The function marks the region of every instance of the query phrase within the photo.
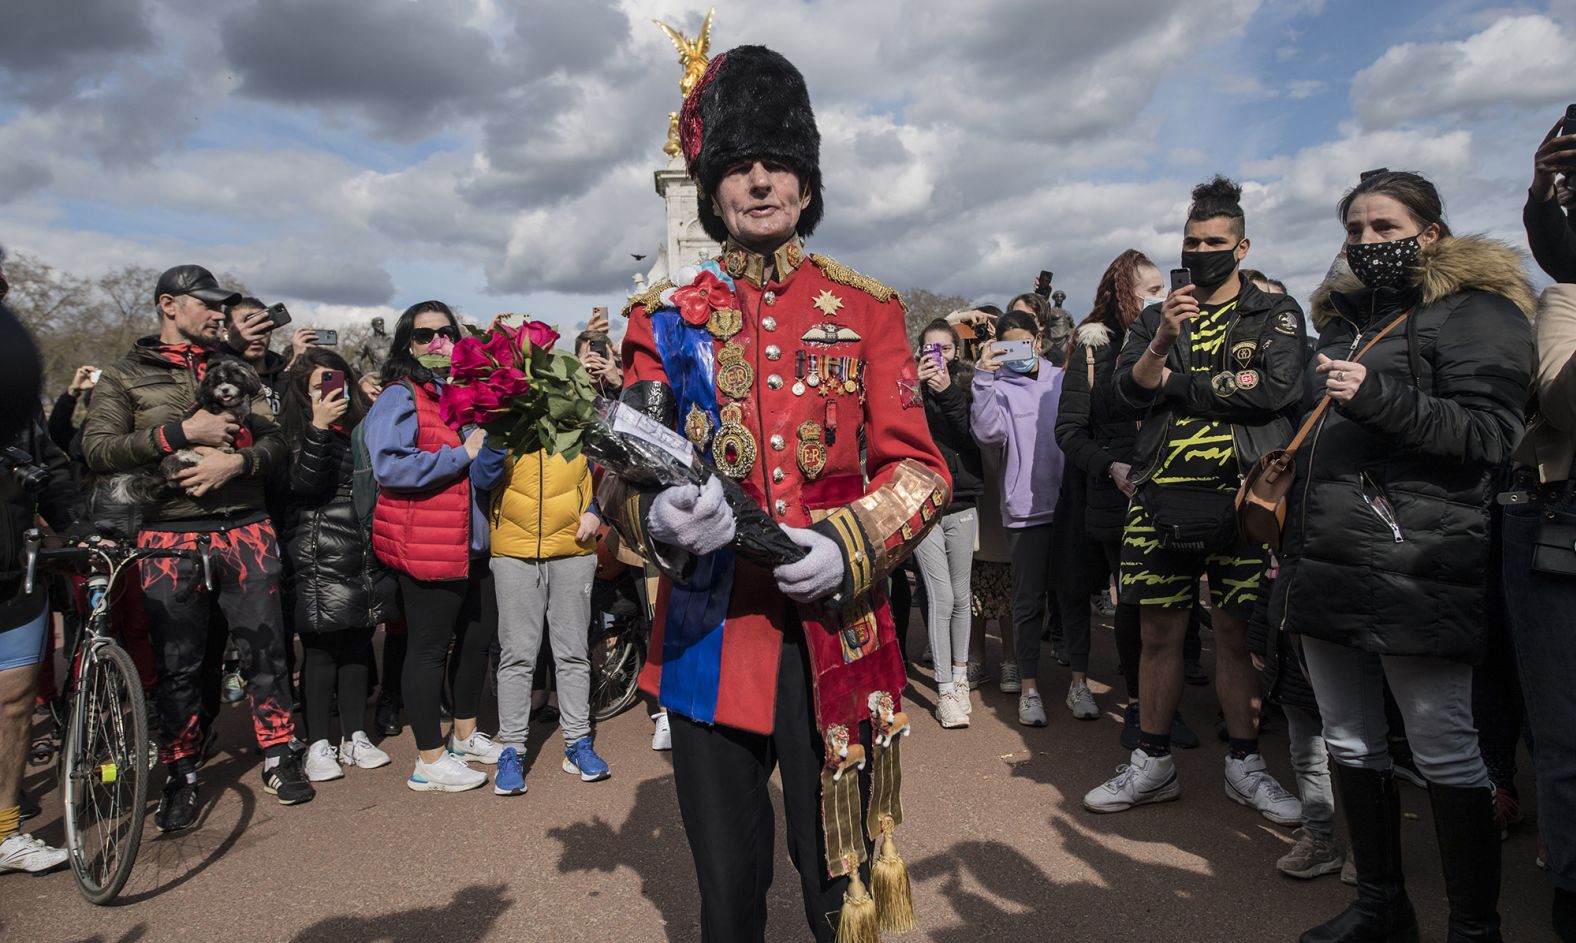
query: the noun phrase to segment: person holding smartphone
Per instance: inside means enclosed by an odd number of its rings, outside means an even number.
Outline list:
[[[1572,104],[1564,118],[1550,129],[1534,156],[1534,172],[1523,214],[1530,249],[1539,266],[1557,282],[1567,283],[1576,282],[1576,218],[1570,214],[1576,204],[1576,193],[1571,184],[1572,175],[1576,173],[1576,104]]]
[[[226,308],[226,320],[222,353],[241,359],[254,369],[263,383],[265,394],[275,415],[280,413],[286,380],[285,373],[291,363],[288,359],[272,350],[270,346],[275,324],[271,309],[261,300],[252,296],[244,296]]]
[[[603,331],[586,330],[577,336],[575,342],[575,355],[597,386],[598,394],[615,399],[622,387],[623,372],[618,358],[612,354],[610,337]]]
[[[281,426],[292,451],[282,532],[289,567],[286,594],[304,650],[301,683],[307,750],[303,765],[310,781],[320,782],[342,778],[342,766],[370,769],[388,765],[390,758],[369,740],[365,728],[371,642],[375,627],[392,613],[392,576],[376,558],[354,504],[352,492],[354,464],[350,433],[370,408],[353,369],[337,352],[317,347],[307,349],[288,372]],[[341,733],[337,743],[330,737],[334,695],[337,691]]]
[[[1194,188],[1181,244],[1183,268],[1175,271],[1165,303],[1148,307],[1132,323],[1118,358],[1114,388],[1119,414],[1142,421],[1127,479],[1134,492],[1124,526],[1120,574],[1121,600],[1140,607],[1141,630],[1139,740],[1128,765],[1084,797],[1084,807],[1095,812],[1120,812],[1140,804],[1176,800],[1182,793],[1171,754],[1173,721],[1183,685],[1183,642],[1203,577],[1208,576],[1216,650],[1216,685],[1230,740],[1224,770],[1227,795],[1279,824],[1300,825],[1301,805],[1269,773],[1258,747],[1259,685],[1247,645],[1248,620],[1262,589],[1269,556],[1266,547],[1246,545],[1237,534],[1234,500],[1241,478],[1265,453],[1286,446],[1294,431],[1285,414],[1302,396],[1306,352],[1303,313],[1290,296],[1265,294],[1238,271],[1249,250],[1239,186],[1221,176]]]

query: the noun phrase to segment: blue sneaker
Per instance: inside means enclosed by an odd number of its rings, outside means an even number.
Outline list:
[[[523,760],[515,747],[505,747],[497,759],[497,767],[494,777],[494,791],[496,795],[503,796],[521,795],[528,790],[523,777]]]
[[[564,771],[570,773],[578,773],[583,782],[596,782],[610,777],[611,773],[609,765],[594,751],[591,736],[585,736],[566,746],[563,767]]]

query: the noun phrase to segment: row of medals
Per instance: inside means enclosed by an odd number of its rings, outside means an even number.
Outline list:
[[[684,423],[686,436],[704,450],[709,440],[717,469],[735,479],[747,477],[759,456],[754,434],[744,425],[742,404],[736,401],[746,398],[755,382],[755,369],[747,362],[743,345],[731,340],[742,329],[743,315],[737,308],[714,309],[706,326],[712,335],[725,343],[717,355],[716,381],[719,391],[733,400],[720,409],[721,422],[713,435],[711,416],[697,405],[692,405]],[[796,354],[796,379],[790,391],[798,397],[813,389],[825,396],[839,391],[849,394],[858,392],[865,364],[857,358],[808,355],[808,370],[804,350]],[[829,439],[828,430],[812,419],[797,426],[797,465],[808,480],[815,480],[825,468]],[[775,360],[781,355],[775,344],[767,347],[768,358]],[[775,318],[762,318],[762,327],[769,331],[775,329]],[[774,374],[768,384],[774,389],[781,388],[782,379]],[[768,305],[775,299],[769,291],[765,299]],[[835,410],[835,403],[828,403],[828,410]]]

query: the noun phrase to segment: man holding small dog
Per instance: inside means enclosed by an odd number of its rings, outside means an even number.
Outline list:
[[[139,340],[127,355],[103,370],[82,429],[82,447],[88,467],[99,476],[144,471],[176,453],[197,458],[170,476],[172,495],[136,509],[136,541],[142,547],[194,549],[207,553],[212,590],[205,585],[203,564],[184,558],[143,563],[141,583],[158,665],[156,707],[161,729],[161,758],[170,773],[154,821],[162,832],[194,825],[199,808],[196,769],[203,743],[200,678],[212,604],[222,609],[248,679],[257,741],[265,756],[264,789],[287,805],[308,801],[315,794],[289,744],[293,731],[278,586],[281,566],[275,534],[264,506],[264,480],[270,469],[286,460],[288,451],[264,396],[254,396],[246,423],[252,443],[234,448],[242,424],[232,411],[212,412],[196,408],[199,389],[219,341],[225,305],[234,304],[241,295],[221,288],[211,273],[198,265],[180,265],[161,274],[155,292],[159,333]]]

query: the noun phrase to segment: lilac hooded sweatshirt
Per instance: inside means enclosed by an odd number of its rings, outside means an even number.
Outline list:
[[[980,369],[974,373],[970,428],[980,446],[997,451],[1002,457],[1001,513],[1005,528],[1020,528],[1053,522],[1065,461],[1054,435],[1064,371],[1041,358],[1037,376],[1018,374],[1003,368],[994,373]]]

